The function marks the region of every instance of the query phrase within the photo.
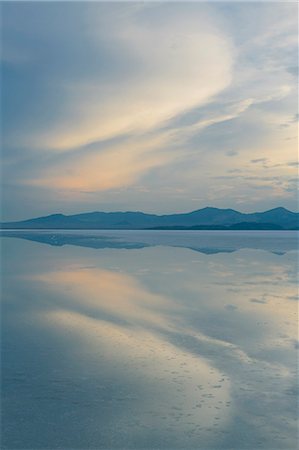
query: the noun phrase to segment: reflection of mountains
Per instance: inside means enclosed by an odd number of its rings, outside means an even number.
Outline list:
[[[143,248],[148,245],[140,243],[119,242],[104,236],[89,236],[83,235],[61,234],[52,233],[24,232],[2,232],[0,236],[19,238],[59,247],[66,245],[72,245],[76,246],[92,248],[97,249],[114,248],[119,249],[119,248],[128,249],[136,249]]]
[[[276,232],[239,232],[235,233],[231,232],[221,232],[211,231],[207,232],[153,231],[111,231],[89,232],[76,231],[72,232],[58,231],[54,232],[50,231],[2,231],[1,235],[5,237],[19,238],[55,246],[71,245],[76,246],[98,249],[103,249],[107,248],[116,249],[139,249],[154,246],[166,246],[187,248],[191,250],[206,254],[229,253],[242,249],[250,249],[263,250],[278,254],[284,254],[289,251],[298,249],[298,242],[296,232],[287,232],[282,233]]]

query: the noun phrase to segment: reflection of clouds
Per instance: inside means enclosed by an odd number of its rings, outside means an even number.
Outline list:
[[[103,260],[91,253],[71,267],[69,259],[56,266],[33,278],[44,284],[57,301],[54,308],[39,316],[44,324],[63,339],[68,335],[73,343],[69,350],[79,362],[83,355],[101,366],[108,366],[111,372],[143,386],[138,398],[145,405],[138,407],[138,414],[160,434],[168,428],[174,436],[185,437],[182,446],[197,446],[200,433],[204,434],[208,448],[212,448],[211,433],[217,445],[224,440],[227,448],[241,448],[242,434],[238,435],[238,427],[246,433],[251,430],[248,446],[255,449],[259,440],[266,442],[265,448],[292,446],[295,427],[292,410],[294,397],[286,396],[294,382],[294,343],[297,336],[296,323],[296,302],[284,301],[294,293],[291,268],[294,255],[279,256],[253,251],[241,251],[234,255],[221,254],[210,256],[198,254],[197,260],[190,261],[190,250],[158,247],[139,250],[135,252],[107,251]],[[277,285],[270,282],[278,277],[281,282]],[[231,437],[236,435],[237,447]],[[176,437],[168,446],[173,447]]]
[[[196,445],[200,434],[214,425],[215,430],[225,427],[230,419],[227,410],[230,404],[229,393],[230,383],[228,378],[204,359],[197,357],[191,353],[168,342],[162,337],[142,329],[133,329],[89,317],[87,315],[67,310],[54,310],[42,316],[42,321],[60,333],[73,334],[77,344],[75,352],[80,356],[80,352],[88,352],[91,358],[99,357],[102,365],[109,365],[111,370],[121,378],[129,379],[134,383],[142,383],[145,391],[144,398],[139,398],[138,414],[142,416],[142,422],[151,427],[154,436],[162,432],[165,426],[174,434],[181,444]],[[132,397],[124,405],[129,408],[134,398],[134,392]],[[125,408],[122,414],[127,414]]]
[[[258,259],[255,252],[247,252],[248,258],[243,258],[241,251],[236,258],[226,255],[210,258],[206,264],[196,265],[184,259],[182,251],[179,263],[175,259],[178,250],[174,250],[162,249],[147,249],[148,262],[140,261],[133,270],[126,266],[126,259],[118,259],[118,271],[93,266],[89,267],[70,266],[57,271],[51,271],[35,277],[48,284],[52,290],[57,291],[68,299],[67,308],[100,317],[104,312],[110,321],[123,321],[127,324],[155,329],[161,331],[178,331],[191,334],[199,327],[205,335],[235,344],[252,357],[258,357],[258,345],[262,339],[263,345],[278,331],[295,337],[297,333],[295,320],[297,312],[295,302],[284,302],[288,298],[295,298],[296,291],[292,285],[291,263],[276,264],[272,255],[260,254]],[[162,258],[160,262],[149,260],[157,254]],[[187,249],[185,255],[188,260],[189,254]],[[135,254],[131,259],[135,260]],[[194,320],[198,321],[196,326]]]
[[[126,321],[136,325],[145,324],[151,324],[164,327],[169,327],[168,323],[158,311],[170,307],[171,303],[166,297],[158,294],[153,294],[145,289],[132,277],[122,273],[94,268],[82,268],[73,270],[64,270],[45,274],[38,277],[38,279],[52,286],[54,290],[61,292],[69,292],[73,308],[75,303],[85,310],[91,308],[95,312],[107,312]]]
[[[96,355],[100,352],[103,363],[113,366],[115,372],[138,381],[142,378],[145,390],[151,392],[150,399],[146,401],[140,413],[145,417],[154,411],[154,415],[151,419],[151,426],[160,431],[166,423],[170,428],[175,424],[175,433],[179,433],[178,439],[186,433],[190,435],[183,438],[194,445],[200,433],[214,425],[215,430],[225,427],[230,417],[227,411],[230,404],[229,393],[230,384],[229,378],[214,367],[211,362],[173,343],[167,338],[167,334],[186,333],[191,332],[184,329],[184,324],[176,325],[171,321],[170,310],[176,307],[172,300],[163,295],[153,294],[132,277],[122,273],[90,267],[46,273],[35,278],[51,287],[54,291],[69,297],[67,309],[54,309],[41,316],[42,321],[59,333],[73,333],[77,350]],[[210,342],[209,338],[198,334],[197,339]],[[124,320],[126,325],[117,323],[120,318]],[[102,319],[102,312],[110,316]],[[89,314],[91,307],[93,318]]]

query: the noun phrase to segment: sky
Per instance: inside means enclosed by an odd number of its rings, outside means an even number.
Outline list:
[[[261,211],[281,206],[298,211],[298,199],[296,183],[298,171],[298,96],[297,92],[298,56],[297,4],[293,2],[139,2],[3,2],[2,6],[1,71],[2,149],[1,220],[16,220],[56,213],[72,214],[90,211],[118,211],[135,210],[158,213],[191,211],[207,206],[236,209],[243,212]]]

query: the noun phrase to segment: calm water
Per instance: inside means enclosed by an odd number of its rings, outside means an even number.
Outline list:
[[[297,324],[297,256],[296,234],[292,232],[171,232],[151,231],[58,232],[44,231],[40,232],[5,232],[2,241],[2,449],[9,449],[237,449],[295,449],[297,445]]]

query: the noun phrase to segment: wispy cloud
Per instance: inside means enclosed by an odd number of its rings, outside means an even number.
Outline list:
[[[293,190],[270,189],[263,199],[254,195],[254,184],[241,188],[239,174],[264,176],[253,171],[274,171],[273,176],[282,176],[284,187],[295,174],[288,162],[297,160],[296,142],[297,132],[295,117],[297,112],[296,81],[293,68],[297,66],[297,39],[296,4],[276,4],[163,3],[27,3],[6,3],[3,8],[3,160],[5,189],[3,212],[11,218],[56,210],[54,199],[69,212],[84,209],[87,200],[81,193],[90,193],[88,207],[99,209],[100,203],[112,210],[116,207],[162,211],[179,210],[203,206],[211,202],[217,206],[234,207],[248,197],[248,208],[274,207],[282,198],[285,206],[295,209],[296,196]],[[222,186],[220,176],[236,174]]]
[[[24,183],[34,186],[41,186],[56,190],[69,190],[75,193],[79,191],[104,191],[130,185],[137,181],[150,169],[164,165],[173,160],[175,156],[175,152],[170,153],[162,150],[166,140],[164,136],[155,136],[141,139],[129,139],[128,141],[103,151],[82,152],[79,154],[63,156],[62,160],[63,164],[60,164],[60,159],[54,159],[54,161],[41,169],[38,177],[24,180]]]
[[[160,5],[145,11],[121,4],[105,5],[98,4],[83,11],[82,25],[88,24],[89,30],[83,37],[85,46],[93,47],[95,56],[100,58],[103,51],[103,42],[109,54],[109,61],[121,60],[121,67],[108,78],[103,76],[99,67],[99,77],[92,74],[82,79],[63,79],[59,82],[63,97],[63,115],[52,119],[43,126],[31,127],[28,134],[20,137],[27,146],[39,149],[67,150],[124,133],[144,132],[158,126],[164,121],[195,106],[203,104],[230,84],[233,59],[231,45],[228,39],[223,34],[214,32],[212,17],[202,12],[202,8],[184,8],[167,5]]]

